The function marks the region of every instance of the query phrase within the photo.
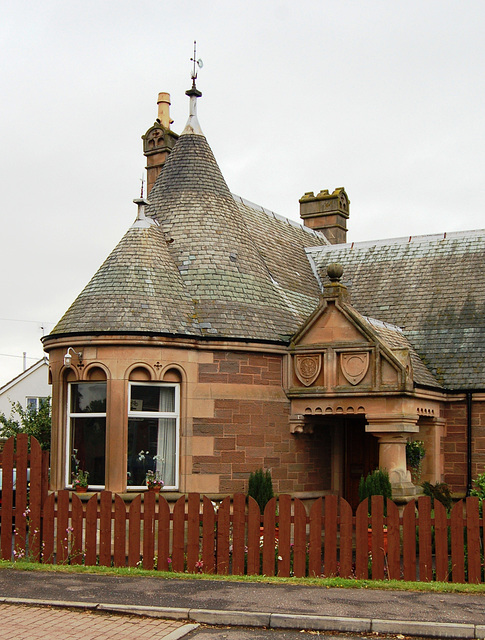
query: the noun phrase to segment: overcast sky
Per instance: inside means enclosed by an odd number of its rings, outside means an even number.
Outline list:
[[[29,366],[43,355],[39,337],[49,332],[132,223],[144,165],[141,136],[153,123],[157,114],[156,100],[159,90],[171,93],[173,129],[181,133],[188,115],[188,98],[183,94],[190,85],[190,59],[195,38],[204,64],[197,83],[203,94],[198,106],[199,120],[231,191],[280,214],[299,219],[299,198],[306,192],[345,187],[351,201],[348,240],[353,241],[484,228],[485,123],[484,110],[485,2],[472,0],[290,0],[136,0],[0,0],[0,40],[1,44],[0,177],[3,212],[1,255],[0,386],[22,371],[22,352],[27,352]]]

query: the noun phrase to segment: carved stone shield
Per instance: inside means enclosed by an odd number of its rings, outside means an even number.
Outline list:
[[[322,358],[321,354],[316,354],[312,355],[296,355],[295,360],[295,372],[298,379],[303,385],[308,386],[312,385],[320,374],[322,366]]]
[[[357,353],[354,352],[350,353],[341,353],[340,356],[341,369],[343,374],[349,383],[355,386],[361,382],[365,376],[368,370],[370,361],[369,352],[361,352]]]

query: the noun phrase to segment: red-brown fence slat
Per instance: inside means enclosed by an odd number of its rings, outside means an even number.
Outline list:
[[[341,498],[339,499],[340,521],[340,550],[339,563],[340,565],[338,573],[341,577],[352,577],[352,547],[353,543],[352,536],[353,532],[352,519],[352,509],[349,503],[345,499]]]
[[[278,499],[278,571],[278,575],[284,577],[290,577],[291,548],[291,504],[292,506],[291,496],[286,494],[281,494]]]
[[[10,561],[12,554],[12,538],[13,516],[13,482],[14,450],[15,438],[13,435],[5,442],[2,457],[2,494],[1,517],[1,529],[0,538],[2,559]]]
[[[276,518],[276,498],[274,497],[269,500],[264,509],[263,528],[263,574],[267,576],[275,576],[275,548]]]
[[[203,533],[202,550],[202,559],[205,573],[213,574],[215,571],[215,524],[216,520],[214,507],[211,500],[207,496],[203,496],[203,522],[202,529]]]
[[[185,532],[185,496],[181,496],[174,505],[173,510],[173,530],[172,553],[172,563],[173,571],[178,572],[184,572]]]
[[[418,499],[418,515],[419,547],[419,575],[420,581],[431,581],[433,577],[432,555],[431,522],[431,498],[428,496],[420,496]]]
[[[400,532],[399,511],[397,506],[389,499],[387,499],[387,556],[388,578],[398,580],[400,579],[401,572],[400,557],[401,559],[400,542]]]
[[[382,495],[373,495],[371,498],[371,525],[372,531],[371,556],[372,580],[380,580],[384,579],[384,559],[386,551],[384,540],[384,499]]]
[[[435,560],[436,580],[444,582],[449,580],[449,572],[448,561],[449,557],[448,550],[448,520],[446,510],[442,503],[435,499],[434,502],[434,526],[435,532],[434,536],[435,544]]]
[[[336,495],[326,495],[324,502],[324,576],[329,577],[337,575],[337,522],[338,512],[337,507],[338,503],[338,499]]]
[[[321,551],[322,541],[322,498],[318,498],[311,507],[309,517],[309,567],[308,572],[310,577],[318,577],[321,575],[322,567],[322,555]]]
[[[307,517],[305,507],[300,499],[294,498],[294,533],[293,556],[293,572],[295,577],[305,577],[306,573],[306,533]]]
[[[42,493],[42,459],[43,457],[42,450],[36,438],[31,437],[30,442],[30,475],[29,498],[29,555],[32,560],[36,562],[40,560],[41,517]]]
[[[368,539],[368,505],[369,499],[367,498],[359,504],[356,510],[355,529],[356,551],[356,578],[360,579],[364,579],[368,578],[368,562],[369,558]]]
[[[240,493],[236,493],[233,497],[233,529],[232,570],[232,575],[244,575],[245,569],[245,517],[246,499],[244,494]]]
[[[128,514],[128,567],[138,567],[140,562],[141,542],[141,494],[138,494],[134,500],[130,503]]]
[[[231,501],[228,495],[221,503],[218,508],[216,517],[217,523],[217,574],[228,574],[229,570],[229,548],[230,526],[230,515]]]
[[[169,546],[170,540],[170,509],[166,499],[160,494],[158,504],[158,521],[157,558],[157,569],[163,571],[167,571],[171,566],[170,550]]]
[[[200,527],[200,494],[196,493],[191,493],[188,497],[187,549],[187,571],[191,573],[198,571],[196,565],[199,561],[199,555],[200,551],[199,547]]]
[[[88,566],[92,566],[96,565],[97,559],[97,540],[98,494],[94,493],[89,499],[85,506],[86,517],[85,532],[85,564]]]
[[[27,485],[28,451],[29,437],[26,433],[17,434],[16,445],[16,476],[15,499],[15,551],[25,554],[27,551],[27,541],[26,537],[28,512],[27,511]]]
[[[55,507],[56,495],[53,493],[49,495],[44,504],[43,510],[42,537],[42,552],[41,554],[42,562],[46,564],[54,564],[54,550],[55,514]]]
[[[56,548],[57,564],[67,564],[69,557],[69,520],[70,498],[70,492],[67,490],[60,490],[57,495],[57,513]]]
[[[406,505],[403,511],[403,568],[404,580],[409,581],[416,581],[416,504],[414,500]]]
[[[156,496],[154,491],[149,490],[144,492],[143,497],[143,568],[147,570],[153,570],[155,557],[155,518]]]
[[[450,519],[451,531],[451,551],[452,573],[452,582],[465,583],[464,541],[464,502],[461,500],[452,507]]]
[[[466,497],[466,504],[467,532],[467,548],[468,552],[467,556],[468,568],[468,582],[478,584],[481,582],[480,534],[479,521],[479,501],[478,497]]]
[[[126,505],[122,498],[117,494],[114,495],[114,520],[113,527],[114,531],[113,550],[113,562],[115,567],[126,567],[126,562],[127,551],[126,546],[127,535],[126,520]]]
[[[100,521],[99,544],[99,565],[108,567],[111,566],[112,555],[111,550],[112,528],[112,493],[109,491],[102,491],[100,494]]]
[[[248,498],[248,536],[247,543],[248,547],[247,570],[248,575],[258,575],[260,572],[260,543],[261,533],[260,529],[261,523],[261,515],[258,503],[250,495]]]
[[[71,564],[76,565],[82,564],[83,560],[83,506],[79,497],[73,492],[70,497],[71,499],[71,510],[70,545],[70,560]]]

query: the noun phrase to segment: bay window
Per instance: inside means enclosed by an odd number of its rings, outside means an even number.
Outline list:
[[[146,475],[148,471],[152,471],[163,480],[165,489],[178,489],[178,465],[179,419],[180,389],[178,384],[160,383],[137,383],[131,382],[129,386],[128,427],[128,455],[127,484],[129,489],[138,489],[146,487]]]

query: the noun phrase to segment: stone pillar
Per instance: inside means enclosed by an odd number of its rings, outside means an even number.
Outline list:
[[[419,431],[417,424],[417,416],[387,416],[379,417],[368,417],[368,423],[365,430],[374,434],[379,440],[379,467],[388,471],[392,489],[393,499],[406,501],[413,498],[416,494],[416,488],[411,481],[411,474],[407,471],[406,460],[406,444],[410,433],[415,433]]]
[[[110,379],[107,384],[106,457],[106,489],[111,491],[120,493],[126,490],[127,478],[126,474],[127,464],[127,425],[128,421],[127,414],[127,381],[123,379]]]

